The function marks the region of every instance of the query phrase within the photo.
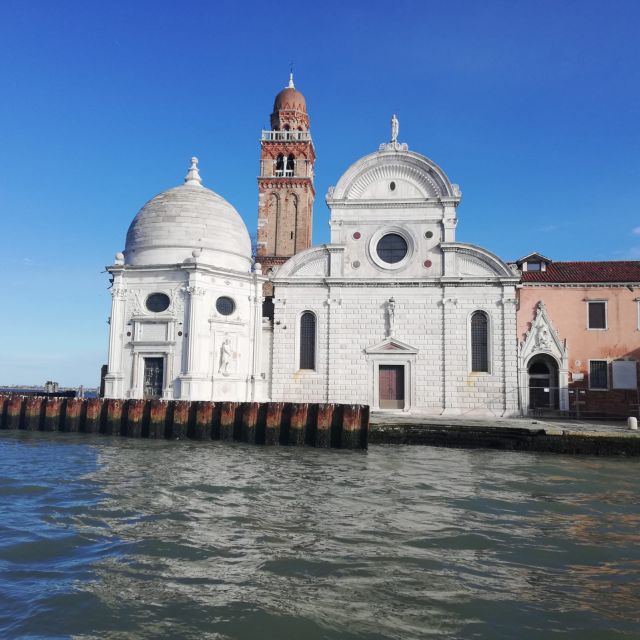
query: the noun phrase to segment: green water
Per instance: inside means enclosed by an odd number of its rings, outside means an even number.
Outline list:
[[[267,448],[230,444],[133,440],[84,435],[1,432],[0,437],[0,638],[143,638],[282,639],[543,638],[640,638],[640,465],[639,461],[419,447],[377,446],[364,453],[300,448]]]

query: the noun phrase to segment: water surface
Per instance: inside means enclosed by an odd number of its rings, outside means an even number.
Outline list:
[[[0,433],[0,638],[106,638],[319,639],[516,638],[640,638],[640,464],[632,460],[422,447],[376,446],[365,452],[205,443],[137,440],[82,435],[6,432]]]

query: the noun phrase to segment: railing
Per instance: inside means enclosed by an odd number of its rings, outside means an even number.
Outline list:
[[[309,131],[281,131],[263,130],[261,141],[311,141],[311,135]]]
[[[294,175],[294,170],[275,170],[274,173],[276,177],[293,177]]]

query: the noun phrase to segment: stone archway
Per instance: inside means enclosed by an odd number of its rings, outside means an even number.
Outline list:
[[[528,386],[527,390],[528,398],[528,406],[530,411],[558,410],[560,407],[559,370],[559,366],[555,358],[547,354],[542,353],[532,356],[529,360],[527,366]]]

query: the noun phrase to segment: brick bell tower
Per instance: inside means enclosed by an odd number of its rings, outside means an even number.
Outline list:
[[[295,88],[291,72],[288,86],[277,94],[271,116],[271,130],[263,130],[261,140],[260,174],[258,178],[259,198],[257,241],[257,262],[261,263],[263,271],[266,275],[293,255],[311,246],[312,228],[312,214],[315,192],[313,184],[314,174],[315,151],[311,137],[305,97]],[[269,282],[265,284],[265,295],[271,295],[273,290]]]

